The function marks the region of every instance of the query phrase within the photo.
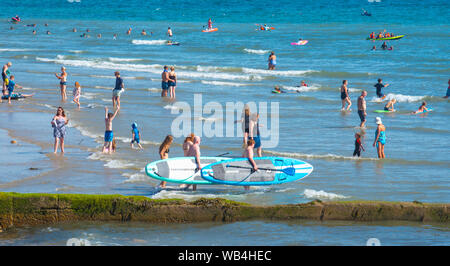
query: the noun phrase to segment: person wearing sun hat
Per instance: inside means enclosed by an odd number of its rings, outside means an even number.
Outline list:
[[[384,148],[386,141],[386,136],[385,131],[386,129],[382,122],[382,121],[380,117],[376,117],[375,120],[376,125],[377,123],[377,128],[375,134],[375,139],[373,144],[374,148],[376,145],[377,149],[378,158],[382,159],[385,158],[384,149]]]

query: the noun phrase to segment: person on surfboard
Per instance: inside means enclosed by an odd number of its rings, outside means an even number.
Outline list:
[[[391,111],[391,112],[395,111],[394,106],[395,102],[396,104],[396,99],[394,98],[392,99],[385,105],[384,110],[387,111]]]
[[[258,170],[258,168],[253,158],[254,152],[255,140],[253,139],[248,139],[247,143],[247,147],[245,148],[243,153],[242,156],[244,158],[248,158],[248,160],[252,167],[252,172],[254,172]],[[246,190],[248,190],[251,188],[248,186],[244,186],[245,191]]]
[[[389,86],[389,84],[384,85],[382,82],[382,78],[378,79],[378,83],[373,86],[376,88],[376,94],[378,98],[384,99],[386,97],[381,91],[382,88]]]
[[[428,109],[426,106],[427,104],[424,100],[421,105],[417,111],[411,113],[414,114],[421,113],[429,110]]]

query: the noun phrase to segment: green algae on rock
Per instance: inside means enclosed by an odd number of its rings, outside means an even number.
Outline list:
[[[360,221],[368,222],[375,221],[408,221],[449,223],[449,204],[409,202],[345,201],[329,202],[313,201],[308,203],[266,206],[259,206],[218,198],[210,199],[202,198],[193,202],[189,202],[179,199],[170,199],[156,200],[141,196],[103,195],[63,194],[47,194],[35,193],[25,194],[9,192],[5,193],[0,192],[0,231],[13,227],[81,221],[137,221],[153,223],[188,223],[213,221],[218,222],[230,222],[252,220],[292,220],[296,219],[327,220]]]

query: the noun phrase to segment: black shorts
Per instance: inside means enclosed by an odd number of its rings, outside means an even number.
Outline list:
[[[363,110],[358,110],[358,114],[360,118],[361,122],[362,122],[366,121],[365,117],[364,112]]]
[[[2,80],[5,81],[7,77],[2,71]]]
[[[361,150],[359,150],[355,149],[353,155],[353,156],[358,155],[356,156],[360,157]]]
[[[344,100],[348,97],[346,94],[347,93],[341,92],[341,99]]]

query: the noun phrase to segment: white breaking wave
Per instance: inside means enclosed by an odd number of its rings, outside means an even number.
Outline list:
[[[418,102],[423,101],[423,99],[427,96],[411,96],[409,95],[395,94],[390,93],[386,95],[386,96],[382,101],[381,98],[375,97],[374,96],[371,100],[371,102],[377,102],[388,101],[395,98],[397,101],[398,102]]]
[[[24,49],[8,48],[2,48],[1,47],[0,52],[15,52],[28,51],[32,51],[36,49]]]
[[[319,87],[315,86],[304,86],[298,87],[286,86],[282,86],[283,89],[294,91],[306,92],[309,91],[314,91],[319,89]]]
[[[175,106],[171,105],[167,105],[163,107],[164,109],[173,110],[178,110],[179,108]]]
[[[273,70],[257,69],[249,68],[242,68],[243,73],[254,74],[259,74],[273,76],[303,76],[309,73],[316,72],[318,71],[312,70],[289,70],[285,71]]]
[[[112,160],[103,165],[105,166],[105,167],[117,169],[118,168],[129,168],[134,166],[134,164],[132,163],[128,163],[121,160]]]
[[[69,50],[69,52],[79,54],[79,53],[83,53],[86,51],[80,50]]]
[[[142,144],[151,145],[159,146],[161,144],[159,143],[158,143],[150,141],[140,140],[141,145]],[[129,143],[127,144],[131,143],[132,138],[119,137],[114,138],[121,141],[124,143]]]
[[[229,82],[213,81],[206,81],[202,80],[201,83],[210,85],[221,86],[236,86],[234,87],[247,86],[252,84],[237,83],[233,82]]]
[[[132,58],[119,58],[109,57],[108,60],[114,62],[128,62],[141,61],[144,59]]]
[[[121,64],[108,61],[94,60],[96,61],[85,60],[65,59],[59,58],[53,59],[38,57],[35,59],[42,62],[52,62],[58,64],[74,66],[79,67],[87,67],[100,69],[123,70],[129,71],[144,72],[156,74],[161,74],[162,70],[162,66],[157,64],[153,65],[139,64]],[[189,71],[179,71],[177,76],[188,78],[214,79],[239,80],[260,80],[263,78],[258,75],[244,75],[224,73],[197,72]],[[112,75],[111,78],[115,78]]]
[[[303,193],[303,194],[306,198],[313,199],[331,199],[329,200],[337,199],[341,199],[348,198],[350,197],[342,195],[326,192],[322,190],[318,191],[311,189],[305,189]]]
[[[270,50],[265,50],[249,49],[245,48],[244,51],[248,53],[257,54],[265,54],[270,52]]]
[[[124,181],[124,183],[140,183],[147,182],[149,181],[149,177],[146,176],[146,175],[138,173],[131,174],[127,173],[121,174],[129,179]]]
[[[132,44],[139,45],[164,45],[168,42],[165,40],[132,40]]]

